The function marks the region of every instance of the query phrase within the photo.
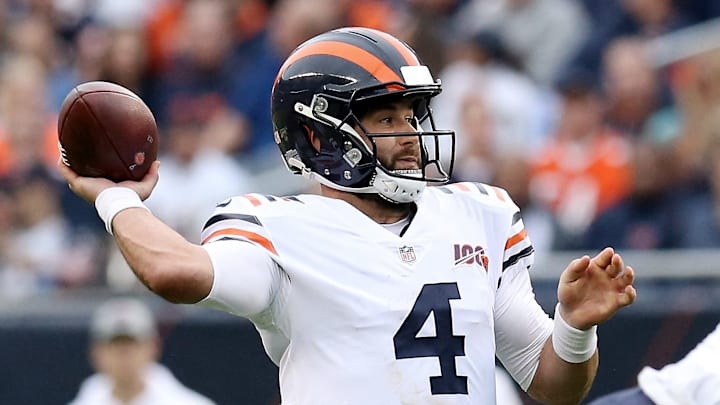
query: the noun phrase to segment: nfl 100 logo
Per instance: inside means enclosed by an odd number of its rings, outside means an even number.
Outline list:
[[[411,263],[415,261],[416,259],[415,251],[413,246],[403,246],[398,248],[398,252],[400,257],[403,262],[407,263]]]

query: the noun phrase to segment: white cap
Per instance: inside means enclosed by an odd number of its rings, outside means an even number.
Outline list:
[[[90,335],[93,340],[110,340],[117,337],[128,337],[140,340],[157,337],[157,329],[155,319],[152,312],[142,301],[131,298],[117,298],[104,302],[93,314],[90,326]]]

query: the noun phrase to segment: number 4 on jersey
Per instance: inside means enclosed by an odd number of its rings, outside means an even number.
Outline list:
[[[404,359],[422,357],[437,357],[440,363],[441,376],[430,376],[430,386],[432,395],[447,394],[468,394],[467,377],[457,375],[455,356],[465,356],[464,345],[464,336],[457,336],[453,334],[452,325],[452,316],[450,304],[450,299],[460,299],[457,283],[424,284],[410,312],[394,336],[395,355],[397,359]],[[435,336],[418,337],[419,332],[431,314],[435,316]]]

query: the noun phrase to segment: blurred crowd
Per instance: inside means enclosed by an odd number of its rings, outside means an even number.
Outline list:
[[[706,32],[720,33],[720,2],[697,0],[125,0],[0,0],[0,300],[20,300],[34,294],[89,287],[138,288],[91,206],[72,195],[53,169],[57,158],[57,114],[66,94],[78,83],[94,80],[112,81],[135,91],[153,109],[160,131],[161,182],[147,203],[154,213],[192,241],[197,241],[201,225],[219,200],[249,192],[297,193],[282,166],[273,141],[269,97],[275,75],[287,54],[308,37],[339,26],[356,25],[386,30],[408,42],[442,82],[445,91],[432,102],[438,127],[457,130],[457,156],[454,181],[487,182],[507,188],[524,213],[524,219],[539,256],[557,250],[596,250],[609,245],[622,249],[720,248],[720,44],[720,37],[708,38]]]

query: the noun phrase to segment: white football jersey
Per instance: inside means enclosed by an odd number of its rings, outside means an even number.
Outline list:
[[[428,188],[417,203],[417,211],[402,237],[392,233],[345,201],[314,195],[276,197],[253,194],[233,198],[220,204],[202,232],[203,247],[210,253],[215,273],[214,286],[204,304],[248,317],[257,326],[268,354],[280,366],[280,386],[284,405],[362,404],[385,405],[412,404],[494,404],[496,341],[499,357],[525,390],[536,368],[537,354],[553,328],[531,294],[527,273],[532,263],[533,248],[525,232],[518,209],[504,190],[477,183],[460,183]],[[528,326],[519,318],[496,322],[503,308],[531,302],[527,313],[537,317],[540,327]],[[534,344],[535,358],[518,367],[528,349]]]

